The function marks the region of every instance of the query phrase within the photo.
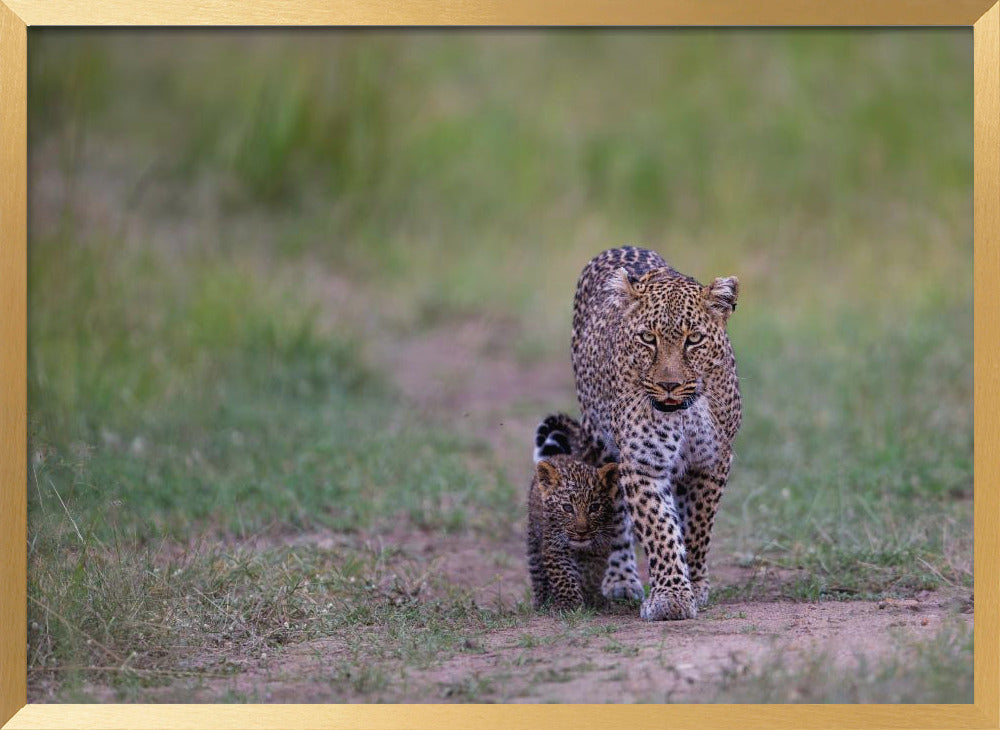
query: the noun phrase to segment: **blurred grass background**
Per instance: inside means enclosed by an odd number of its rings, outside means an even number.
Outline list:
[[[699,280],[736,273],[741,281],[740,307],[730,324],[746,406],[732,479],[717,525],[716,557],[807,570],[785,593],[809,599],[881,595],[972,583],[972,40],[970,31],[798,31],[136,32],[33,29],[29,44],[29,503],[32,666],[95,664],[86,637],[111,645],[151,644],[150,615],[166,610],[136,604],[135,619],[110,627],[92,599],[95,581],[85,556],[123,543],[145,551],[158,540],[288,529],[479,531],[488,539],[519,524],[530,433],[524,432],[524,463],[506,462],[448,412],[418,413],[400,392],[388,367],[369,351],[473,321],[497,324],[526,374],[543,362],[565,362],[568,397],[553,402],[521,392],[511,410],[574,410],[568,362],[570,308],[576,276],[591,255],[624,242],[647,245]],[[720,598],[754,595],[754,586],[723,586]],[[122,575],[144,574],[131,558]]]

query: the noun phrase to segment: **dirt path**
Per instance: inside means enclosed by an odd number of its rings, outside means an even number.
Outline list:
[[[927,601],[886,604],[863,602],[804,604],[769,602],[742,602],[712,606],[693,621],[652,624],[640,621],[634,614],[598,617],[582,631],[566,631],[560,619],[541,617],[533,620],[528,630],[519,629],[496,632],[483,643],[483,654],[455,657],[421,676],[431,693],[436,686],[440,696],[471,678],[489,678],[489,699],[521,702],[697,702],[713,696],[712,688],[728,676],[736,676],[777,653],[792,661],[799,656],[823,653],[841,667],[856,666],[862,656],[869,661],[889,654],[899,642],[933,632],[951,612],[949,601],[936,596]]]
[[[271,702],[329,702],[331,682],[337,682],[341,701],[657,702],[695,702],[710,698],[720,684],[779,657],[784,665],[823,655],[824,660],[845,669],[893,655],[911,640],[931,636],[947,622],[973,623],[966,590],[927,592],[911,600],[798,603],[778,599],[780,584],[791,576],[736,564],[730,556],[718,555],[712,567],[716,587],[739,586],[759,580],[761,600],[722,602],[705,609],[697,620],[651,624],[639,621],[635,607],[621,606],[591,618],[575,620],[546,615],[529,616],[520,625],[469,636],[462,650],[419,667],[396,661],[379,667],[382,682],[370,689],[364,676],[344,676],[340,663],[353,649],[344,637],[297,644],[222,684],[248,698]],[[369,355],[395,377],[398,387],[415,406],[435,418],[461,417],[465,427],[489,442],[512,479],[531,473],[530,438],[538,419],[554,403],[572,407],[573,393],[569,361],[544,361],[526,366],[509,353],[516,334],[508,323],[473,320],[390,345],[377,343]],[[469,591],[479,605],[512,607],[529,595],[520,524],[496,539],[474,534],[444,536],[404,530],[381,537],[418,566],[424,566],[450,585]],[[289,543],[332,547],[345,538],[330,533],[289,536]],[[220,684],[209,682],[192,699],[219,697]],[[344,683],[355,688],[353,696],[343,697]]]
[[[894,655],[910,642],[933,635],[948,623],[973,624],[963,591],[938,591],[907,600],[800,603],[774,599],[724,602],[707,607],[696,620],[650,624],[639,620],[635,608],[623,604],[592,617],[530,616],[517,626],[469,635],[459,650],[423,666],[396,660],[374,662],[366,669],[372,675],[357,674],[357,648],[348,635],[291,645],[268,659],[251,662],[236,676],[168,689],[162,700],[215,701],[227,694],[252,701],[279,702],[379,701],[384,702],[697,702],[712,698],[720,684],[778,660],[784,669],[798,661],[814,661],[820,655],[828,667],[849,670]],[[526,595],[528,585],[517,539],[488,543],[476,535],[446,536],[403,532],[382,538],[401,550],[400,558],[431,570],[444,581],[470,592],[482,606],[511,606]],[[720,564],[712,566],[719,586],[745,584],[759,568]],[[333,548],[346,538],[336,534],[312,533],[298,536],[287,543]],[[767,578],[773,588],[781,576]]]

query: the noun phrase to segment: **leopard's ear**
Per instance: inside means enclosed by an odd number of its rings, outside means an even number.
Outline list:
[[[712,314],[720,318],[725,322],[736,308],[739,289],[739,283],[736,276],[727,277],[714,279],[712,283],[703,289],[706,309]]]
[[[619,464],[612,462],[603,466],[598,469],[598,478],[610,494],[616,489],[619,476]]]
[[[610,300],[620,306],[625,305],[642,294],[644,290],[644,286],[637,277],[630,275],[624,267],[619,267],[611,276],[606,284],[606,291]]]
[[[536,463],[536,474],[538,479],[540,491],[544,495],[559,483],[559,474],[555,466],[547,461],[543,460]]]

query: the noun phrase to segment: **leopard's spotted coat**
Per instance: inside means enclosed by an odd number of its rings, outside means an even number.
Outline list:
[[[637,576],[632,536],[639,540],[648,559],[651,589],[640,610],[641,617],[650,620],[694,618],[709,596],[706,563],[714,517],[729,474],[733,439],[741,423],[741,404],[735,360],[725,326],[736,305],[739,284],[735,277],[717,278],[707,287],[673,269],[655,252],[630,246],[604,251],[587,264],[578,281],[573,314],[572,359],[581,414],[581,456],[591,464],[620,462],[620,483],[632,529],[624,527],[615,540],[602,588],[605,597],[642,599],[642,585]]]

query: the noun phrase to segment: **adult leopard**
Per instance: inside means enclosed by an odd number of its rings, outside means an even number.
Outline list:
[[[651,587],[639,611],[644,620],[692,619],[707,602],[709,591],[706,562],[715,513],[728,478],[732,456],[732,442],[741,422],[741,404],[735,360],[725,323],[737,305],[737,277],[716,278],[707,287],[676,271],[656,252],[629,246],[605,251],[589,262],[579,277],[574,303],[572,343],[572,360],[580,408],[584,458],[594,465],[616,461],[629,519],[615,541],[601,589],[605,597],[641,600],[644,592],[636,570],[632,536],[636,537],[647,555]]]

